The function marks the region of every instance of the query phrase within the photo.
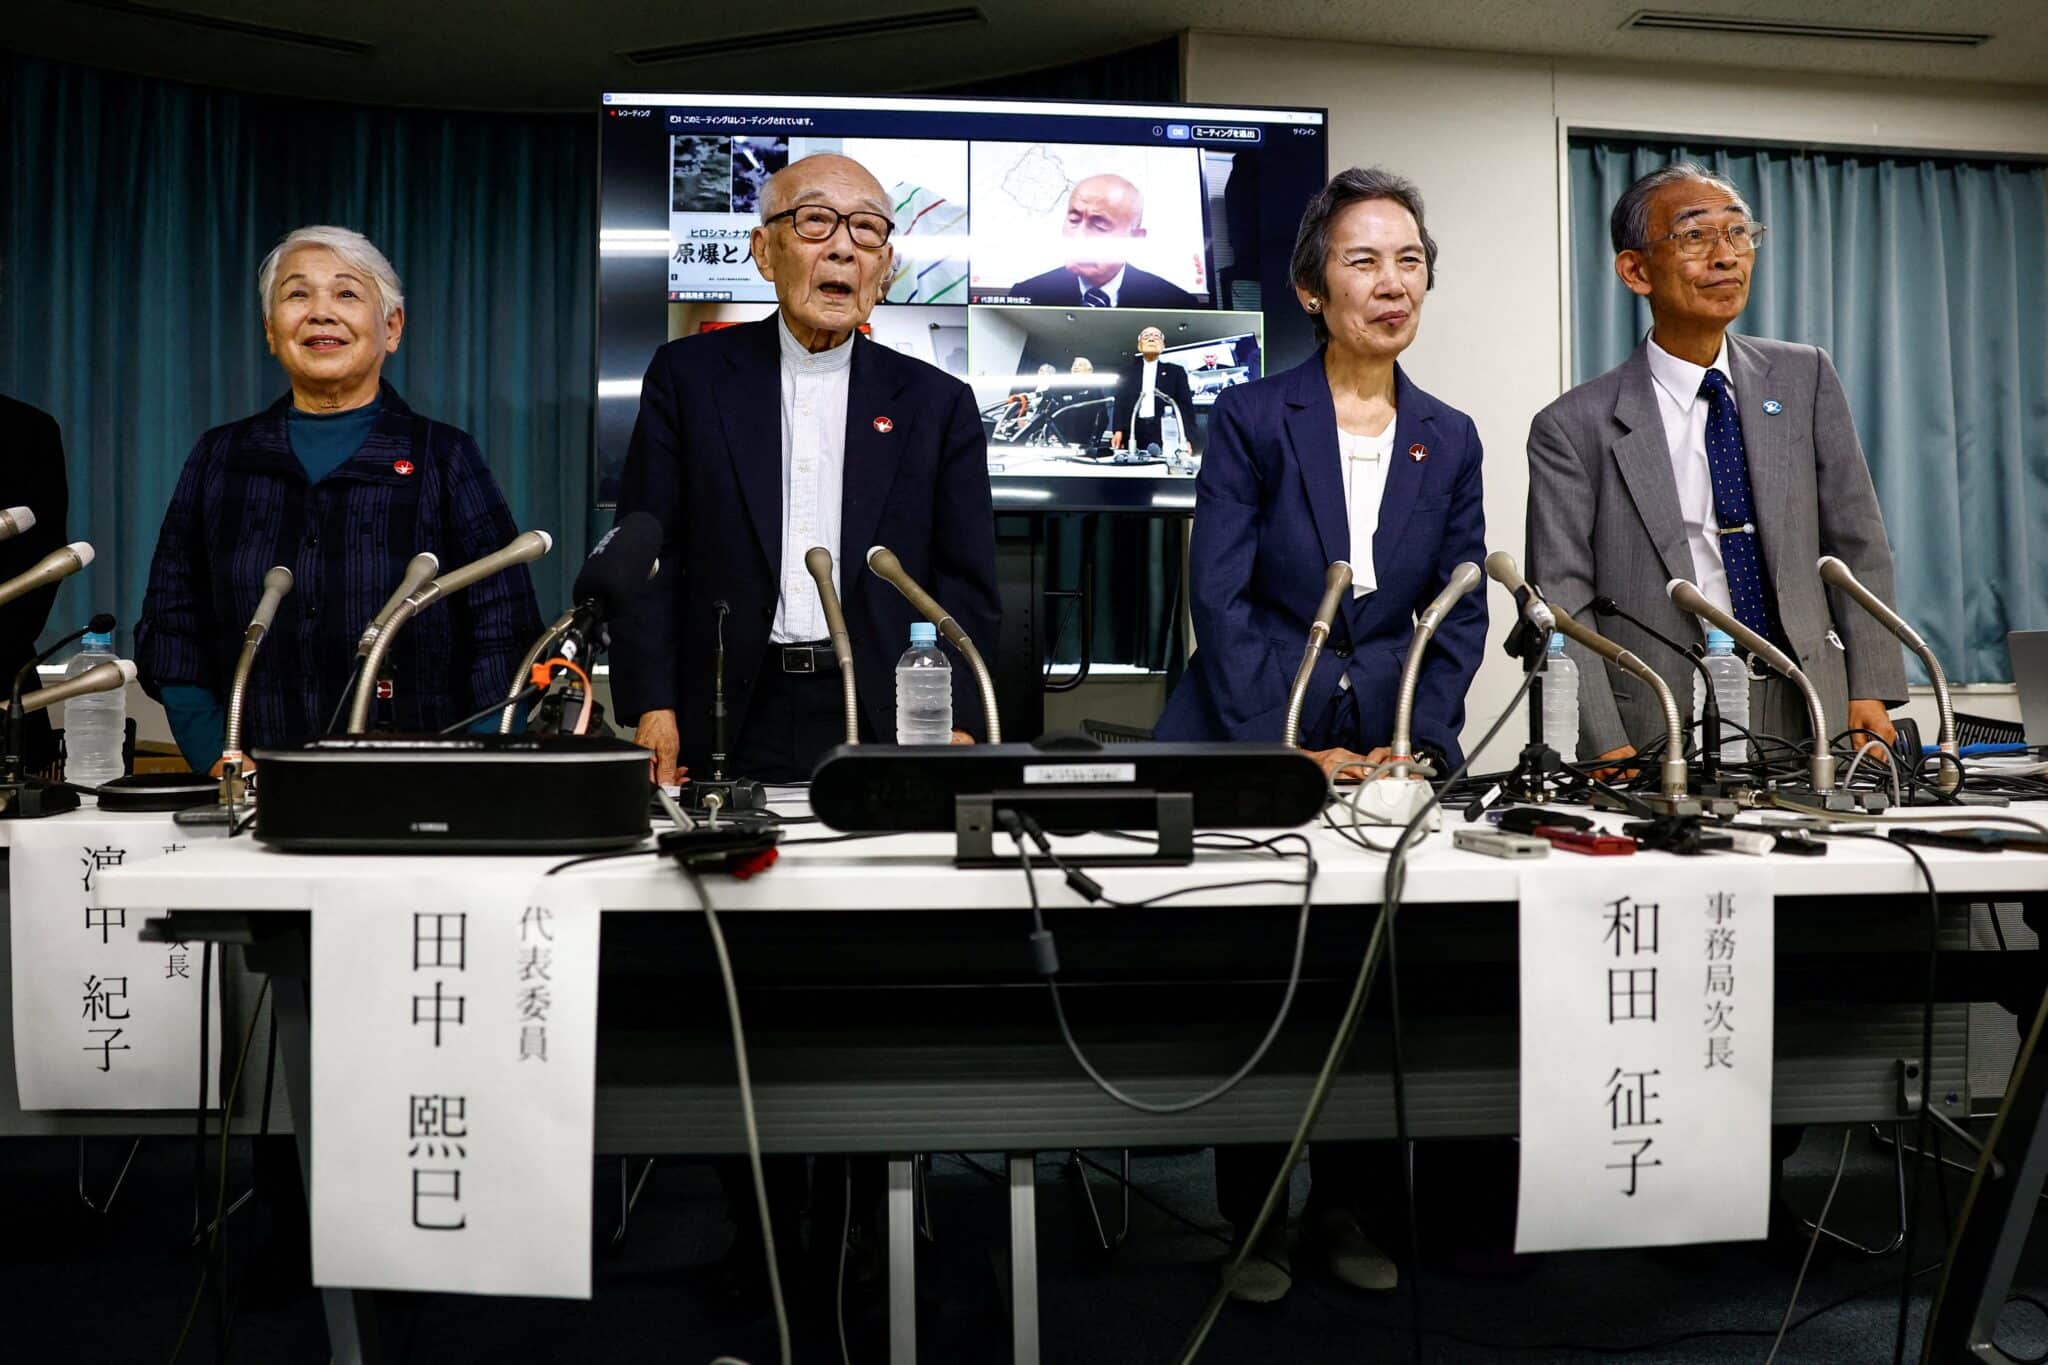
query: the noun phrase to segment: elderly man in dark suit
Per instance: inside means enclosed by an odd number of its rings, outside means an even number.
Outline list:
[[[1138,333],[1136,355],[1120,370],[1114,397],[1114,414],[1111,427],[1113,444],[1120,449],[1128,445],[1140,451],[1155,443],[1162,444],[1162,423],[1171,402],[1183,439],[1192,445],[1195,433],[1192,387],[1185,367],[1162,360],[1164,336],[1160,328],[1148,326]]]
[[[644,605],[613,629],[615,710],[654,754],[658,780],[668,783],[707,760],[713,741],[711,705],[714,650],[723,630],[736,773],[769,781],[801,781],[844,732],[837,667],[805,555],[813,545],[829,549],[852,640],[864,740],[893,739],[893,668],[915,612],[897,592],[862,567],[869,546],[886,544],[975,640],[993,645],[998,619],[993,523],[982,422],[970,389],[959,379],[857,334],[881,294],[893,256],[890,202],[870,172],[842,155],[803,158],[769,180],[751,245],[756,267],[776,286],[778,312],[766,320],[671,341],[657,352],[646,375],[623,475],[618,515],[645,509],[666,529],[658,576]],[[955,742],[983,734],[979,695],[967,668],[953,670]]]
[[[1137,186],[1120,175],[1102,174],[1081,179],[1070,192],[1062,234],[1073,242],[1066,265],[1012,285],[1005,295],[1008,300],[1042,306],[1065,306],[1186,309],[1208,307],[1208,303],[1160,277],[1128,263],[1128,248],[1118,241],[1144,237],[1144,198]]]
[[[1813,566],[1823,553],[1840,557],[1880,598],[1892,599],[1893,564],[1874,490],[1839,379],[1827,354],[1816,347],[1738,335],[1729,330],[1745,308],[1763,231],[1733,185],[1694,163],[1676,163],[1645,175],[1620,196],[1610,220],[1616,272],[1626,287],[1649,302],[1654,328],[1624,364],[1567,392],[1535,417],[1528,440],[1527,554],[1531,579],[1571,612],[1604,595],[1667,636],[1698,639],[1701,626],[1669,601],[1664,584],[1681,577],[1798,660],[1817,688],[1832,730],[1859,729],[1893,740],[1887,708],[1907,698],[1900,644],[1877,621],[1822,583]],[[1655,698],[1576,645],[1567,645],[1582,669],[1580,753],[1622,759],[1664,731]],[[1800,741],[1810,726],[1803,700],[1775,674],[1752,690],[1751,730]],[[1604,628],[1663,675],[1688,714],[1694,671],[1647,635],[1618,619]]]

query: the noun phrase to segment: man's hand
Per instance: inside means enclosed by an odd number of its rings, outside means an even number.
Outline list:
[[[971,745],[976,742],[969,733],[956,728],[951,733],[951,741],[952,745]]]
[[[687,779],[687,768],[678,765],[679,735],[674,710],[645,711],[640,718],[634,736],[635,743],[652,751],[649,762],[651,780],[658,785],[675,785]]]
[[[1392,750],[1387,746],[1380,746],[1363,755],[1347,748],[1336,747],[1319,751],[1305,750],[1308,756],[1317,760],[1329,781],[1358,782],[1366,781],[1378,766],[1392,760]]]
[[[1889,746],[1897,743],[1896,729],[1883,702],[1875,699],[1851,699],[1848,704],[1847,726],[1851,731],[1864,730],[1876,735]],[[1851,734],[1851,743],[1858,747],[1868,738]]]
[[[1589,775],[1599,781],[1615,781],[1635,776],[1635,768],[1615,765],[1592,770]],[[1597,756],[1596,761],[1601,761],[1632,758],[1638,753],[1634,745],[1624,744]]]
[[[1116,431],[1111,433],[1112,448],[1119,451],[1123,448],[1125,437],[1125,433],[1121,431]]]

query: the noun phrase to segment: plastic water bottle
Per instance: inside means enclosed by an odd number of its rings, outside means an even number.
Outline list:
[[[899,745],[950,744],[952,736],[952,668],[938,646],[935,627],[929,622],[919,621],[910,625],[910,647],[899,659],[896,671],[896,741]]]
[[[1542,681],[1543,731],[1545,743],[1557,752],[1565,763],[1576,762],[1580,719],[1578,666],[1564,651],[1565,637],[1554,631],[1549,639]]]
[[[66,780],[79,786],[96,787],[125,775],[122,754],[125,736],[126,706],[125,688],[75,697],[63,704]],[[88,633],[82,637],[80,650],[67,662],[64,677],[72,678],[97,664],[116,661],[111,634]]]
[[[1748,744],[1742,733],[1730,728],[1730,724],[1747,728],[1749,721],[1750,682],[1746,662],[1734,655],[1734,639],[1718,629],[1709,628],[1706,635],[1707,653],[1702,662],[1711,680],[1723,725],[1720,758],[1723,763],[1742,763],[1748,760]],[[1694,711],[1696,720],[1704,713],[1704,697],[1696,685]]]

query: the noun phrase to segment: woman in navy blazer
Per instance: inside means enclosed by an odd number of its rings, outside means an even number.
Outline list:
[[[1443,588],[1457,563],[1485,559],[1480,443],[1471,419],[1414,386],[1395,361],[1413,341],[1438,254],[1414,185],[1385,171],[1352,169],[1339,174],[1310,203],[1299,230],[1290,273],[1323,347],[1311,360],[1285,373],[1223,392],[1213,409],[1197,493],[1189,577],[1197,651],[1157,725],[1160,740],[1280,740],[1287,697],[1331,561],[1348,560],[1355,578],[1311,679],[1303,708],[1302,741],[1332,775],[1358,776],[1389,757],[1397,695],[1417,613]],[[1363,1157],[1376,1149],[1320,1143],[1307,1222],[1328,1253],[1331,1273],[1361,1289],[1391,1289],[1398,1272],[1359,1228],[1359,1209],[1400,1187],[1398,1169]],[[1487,620],[1483,594],[1472,593],[1449,612],[1422,661],[1412,716],[1413,747],[1442,770],[1458,761],[1465,694],[1478,665]],[[1218,1148],[1218,1203],[1240,1231],[1250,1225],[1278,1164],[1280,1148]],[[1271,1227],[1231,1288],[1235,1297],[1272,1302],[1290,1288],[1284,1229]]]

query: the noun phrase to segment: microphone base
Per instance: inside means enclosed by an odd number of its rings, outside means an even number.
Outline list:
[[[0,819],[35,819],[68,813],[80,809],[81,801],[79,794],[69,787],[30,781],[0,783]]]
[[[1699,798],[1692,796],[1675,796],[1640,792],[1631,794],[1661,817],[1697,817],[1707,812],[1707,806]]]
[[[1504,792],[1512,800],[1520,804],[1547,805],[1567,775],[1560,754],[1553,748],[1539,741],[1532,741],[1522,749],[1515,772],[1503,785]]]
[[[715,815],[721,821],[733,816],[758,813],[766,810],[766,790],[760,783],[749,778],[707,779],[692,777],[681,789],[677,797],[678,804],[695,818],[710,819]]]
[[[1434,794],[1429,783],[1401,778],[1380,778],[1367,783],[1359,798],[1358,808],[1370,818],[1389,824],[1405,826],[1416,818]],[[1434,833],[1442,827],[1442,809],[1440,804],[1431,809],[1421,827],[1423,833]]]
[[[1839,788],[1825,795],[1817,795],[1808,784],[1779,784],[1770,790],[1770,794],[1804,804],[1817,805],[1831,812],[1853,814],[1880,814],[1889,809],[1891,804],[1885,793],[1874,791],[1848,791]]]
[[[254,810],[253,804],[247,803],[236,806],[216,804],[196,806],[177,811],[173,817],[174,824],[182,828],[231,827],[251,815]]]

